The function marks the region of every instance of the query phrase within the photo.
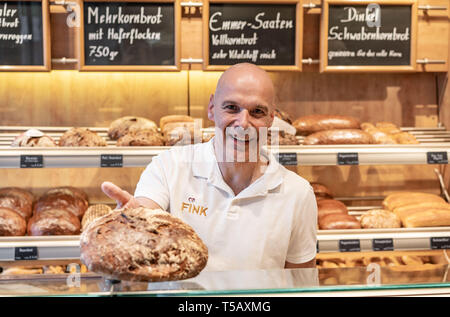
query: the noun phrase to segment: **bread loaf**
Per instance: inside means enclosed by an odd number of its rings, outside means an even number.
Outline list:
[[[157,126],[155,122],[148,119],[142,117],[130,116],[126,116],[115,120],[110,124],[108,131],[108,135],[112,140],[116,140],[125,135],[129,133],[135,133],[142,130],[150,130],[157,131]]]
[[[295,135],[290,134],[283,131],[278,131],[278,138],[274,137],[271,136],[276,134],[273,132],[269,130],[268,133],[267,145],[299,145],[299,141],[297,139]]]
[[[0,207],[0,236],[24,236],[26,232],[27,225],[25,219],[18,214],[18,213],[13,210],[8,208]]]
[[[192,123],[194,122],[194,118],[190,116],[184,115],[168,115],[160,118],[160,128],[162,132],[163,132],[166,127],[166,125],[176,123]]]
[[[402,222],[404,227],[429,227],[446,226],[450,226],[450,209],[444,208],[440,209],[436,208],[431,208],[422,211],[418,211],[410,214],[402,218]]]
[[[66,147],[98,147],[107,145],[105,140],[100,136],[96,133],[88,129],[84,128],[71,128],[62,135],[59,140],[59,146]]]
[[[372,137],[374,141],[374,143],[379,144],[397,144],[396,140],[390,135],[376,128],[369,128],[364,130],[365,132],[369,133]]]
[[[396,125],[390,122],[377,122],[375,126],[376,128],[385,133],[390,134],[400,133],[401,131]]]
[[[56,147],[57,145],[55,141],[50,136],[46,135],[40,131],[35,129],[30,129],[14,138],[14,139],[11,145],[13,147]]]
[[[96,219],[101,217],[112,212],[112,210],[109,206],[102,204],[97,204],[89,207],[86,211],[82,219],[81,226],[81,231],[84,231],[87,226]]]
[[[305,138],[303,144],[306,145],[324,145],[353,144],[370,144],[375,143],[371,135],[359,129],[343,129],[341,130],[329,130],[317,132],[309,135]]]
[[[332,199],[322,199],[317,201],[318,211],[318,218],[320,222],[320,219],[330,214],[348,214],[348,210],[345,204],[340,201]]]
[[[382,204],[384,208],[392,211],[396,208],[404,206],[409,205],[426,202],[436,202],[445,203],[445,200],[439,196],[434,194],[418,192],[397,192],[389,195],[383,200]]]
[[[400,219],[403,219],[408,216],[412,214],[417,212],[421,212],[433,209],[445,209],[450,210],[450,204],[443,202],[425,202],[421,203],[417,203],[403,206],[395,208],[393,211]]]
[[[401,228],[401,221],[397,215],[387,210],[379,209],[375,209],[365,212],[360,218],[361,228]]]
[[[88,205],[89,198],[86,192],[79,188],[74,187],[70,186],[63,186],[59,187],[53,188],[47,191],[44,195],[55,194],[64,194],[71,195],[77,197],[82,200],[84,200],[83,205]]]
[[[116,145],[119,146],[164,146],[164,140],[161,134],[154,130],[142,130],[135,132],[130,132],[123,136],[118,139]]]
[[[333,197],[333,195],[329,189],[329,188],[324,185],[320,183],[315,182],[311,182],[310,184],[313,189],[316,199],[332,199]]]
[[[0,196],[10,196],[17,197],[26,201],[29,205],[33,205],[35,198],[33,194],[29,191],[22,188],[14,187],[5,187],[0,189]]]
[[[62,235],[77,235],[80,233],[80,229],[81,225],[79,219],[72,213],[68,211],[63,209],[46,209],[34,214],[32,218],[29,220],[27,229],[28,235],[35,236]]]
[[[21,190],[17,188],[13,188],[4,188],[0,190],[0,207],[10,208],[16,212],[26,220],[30,218],[32,214],[32,210],[33,198],[32,194],[24,190]]]
[[[317,132],[326,130],[345,129],[360,129],[360,123],[358,119],[350,116],[336,115],[327,115],[318,114],[314,115],[309,115],[300,117],[294,121],[292,125],[297,129],[297,134],[302,135],[308,135]]]
[[[361,229],[360,223],[354,216],[346,214],[338,213],[333,213],[322,217],[320,217],[318,221],[319,225],[319,229],[324,230],[347,229]]]
[[[392,134],[392,138],[399,144],[419,144],[419,142],[415,137],[415,136],[407,132],[399,132],[401,133]]]
[[[118,209],[90,224],[82,234],[80,239],[81,253],[80,259],[87,267],[89,271],[105,274],[121,280],[150,281],[162,281],[186,279],[197,275],[206,265],[208,257],[208,250],[192,228],[177,218],[162,210],[153,210],[141,207],[134,209]]]
[[[87,202],[79,197],[74,195],[70,193],[54,192],[56,193],[49,193],[45,194],[39,198],[35,205],[34,209],[34,213],[37,214],[41,212],[46,210],[59,209],[63,209],[68,211],[74,215],[81,220],[88,206]]]

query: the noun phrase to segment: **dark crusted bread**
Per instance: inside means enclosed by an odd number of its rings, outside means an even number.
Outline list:
[[[35,236],[60,235],[77,235],[80,233],[80,229],[81,225],[79,219],[73,214],[67,210],[54,208],[55,209],[49,209],[43,210],[38,213],[34,214],[32,218],[29,220],[27,229],[28,235]]]
[[[125,135],[129,133],[136,132],[142,130],[152,130],[157,131],[157,126],[155,122],[145,118],[141,117],[130,116],[126,116],[115,120],[110,124],[108,131],[108,135],[112,140],[116,140]]]
[[[95,132],[85,128],[71,128],[62,135],[59,140],[59,146],[68,147],[92,147],[105,146],[107,145],[105,140]]]
[[[169,213],[162,210],[141,207],[133,209],[119,209],[90,223],[83,232],[80,239],[81,253],[80,259],[87,266],[89,271],[102,273],[117,279],[140,281],[162,281],[186,279],[195,276],[205,267],[208,257],[208,250],[202,241],[191,227]]]
[[[72,195],[86,201],[86,206],[88,203],[89,199],[87,193],[81,189],[70,186],[64,186],[60,187],[52,188],[45,193],[46,195],[51,194],[59,193]]]
[[[13,210],[12,209],[0,207],[0,236],[21,236],[25,235],[27,226],[25,219]]]
[[[0,196],[11,196],[26,200],[31,206],[34,203],[35,197],[31,192],[22,188],[14,187],[5,187],[0,189]]]
[[[39,198],[34,207],[34,213],[36,214],[49,209],[62,209],[66,210],[70,212],[74,215],[80,220],[81,220],[85,212],[88,207],[88,203],[83,199],[75,195],[69,191],[65,192],[57,192],[49,193],[45,194]]]
[[[164,140],[162,136],[158,131],[152,130],[142,130],[135,132],[131,132],[119,138],[116,144],[118,146],[164,146]]]
[[[24,220],[28,220],[31,217],[32,213],[32,205],[28,203],[28,201],[19,197],[15,196],[12,196],[0,195],[0,207],[2,207],[11,209],[21,216]]]

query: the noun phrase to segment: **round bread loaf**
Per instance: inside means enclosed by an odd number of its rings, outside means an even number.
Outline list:
[[[18,214],[18,213],[13,210],[8,208],[0,207],[0,236],[24,236],[26,232],[27,225],[25,219]]]
[[[88,206],[86,201],[70,193],[57,192],[55,193],[45,194],[39,198],[35,205],[34,209],[34,213],[37,214],[43,211],[51,209],[62,209],[66,210],[70,212],[74,215],[80,220],[81,220]]]
[[[107,145],[105,140],[100,136],[96,133],[88,129],[84,128],[71,128],[62,135],[59,140],[59,146],[68,147],[98,147]]]
[[[361,227],[360,223],[353,215],[344,214],[332,213],[334,214],[329,214],[320,218],[318,222],[319,224],[319,229],[323,230],[346,229],[360,229]]]
[[[208,257],[208,251],[206,246],[191,227],[177,218],[162,210],[140,207],[133,209],[118,209],[109,214],[98,219],[87,226],[80,239],[81,253],[80,260],[87,266],[89,271],[105,274],[117,279],[141,281],[162,281],[186,279],[195,276],[205,267]]]
[[[26,200],[16,196],[6,196],[0,195],[0,207],[8,208],[13,210],[18,214],[25,220],[27,220],[31,217],[32,213],[32,205]]]
[[[29,191],[21,188],[15,187],[5,187],[0,189],[0,196],[11,196],[26,200],[31,206],[34,202],[35,198],[33,194]]]
[[[75,215],[68,211],[63,209],[49,209],[43,210],[38,213],[34,214],[32,218],[29,220],[27,229],[28,235],[35,236],[60,235],[77,235],[80,233],[80,229],[81,225],[79,219]]]
[[[115,120],[111,123],[108,131],[108,135],[112,140],[116,140],[125,135],[129,133],[136,132],[142,130],[152,130],[157,131],[157,126],[155,122],[148,119],[142,117],[130,116],[126,116]]]
[[[360,217],[360,221],[362,228],[401,228],[401,222],[398,216],[394,213],[390,211],[381,209],[374,209],[366,212]]]
[[[340,201],[332,199],[322,199],[317,201],[318,209],[318,217],[319,219],[330,214],[348,214],[348,210],[345,204]]]
[[[333,195],[329,189],[329,188],[322,184],[321,183],[311,182],[310,184],[313,189],[316,199],[332,199],[333,197]]]
[[[162,136],[158,131],[152,130],[142,130],[135,132],[131,132],[119,138],[116,144],[118,146],[164,146],[164,140]]]
[[[45,193],[45,195],[58,193],[72,195],[81,199],[85,201],[85,204],[87,207],[89,199],[88,196],[85,191],[81,190],[81,189],[70,186],[64,186],[60,187],[52,188]]]
[[[103,216],[112,212],[112,210],[109,206],[102,204],[97,204],[89,207],[86,211],[82,219],[81,224],[81,231],[84,231],[87,226],[93,221]]]

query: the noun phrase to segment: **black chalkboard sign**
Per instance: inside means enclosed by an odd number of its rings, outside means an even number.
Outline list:
[[[144,1],[138,2],[118,1],[112,2],[84,1],[82,11],[82,26],[80,51],[81,61],[80,70],[179,70],[180,66],[179,57],[179,30],[180,10],[174,1]]]
[[[0,70],[49,70],[50,66],[49,28],[48,21],[48,1],[0,1]]]
[[[322,18],[321,61],[321,71],[369,70],[376,71],[415,70],[416,63],[415,58],[416,19],[416,2],[406,0],[401,4],[397,1],[372,2],[362,1],[341,1],[336,3],[332,0],[327,0],[325,7],[325,13]]]
[[[267,2],[247,1],[232,2],[211,0],[210,2],[204,1],[203,19],[204,27],[204,70],[222,70],[237,63],[246,62],[252,63],[271,70],[301,70],[301,31],[303,23],[302,18],[302,6],[299,1],[275,1],[269,4]]]

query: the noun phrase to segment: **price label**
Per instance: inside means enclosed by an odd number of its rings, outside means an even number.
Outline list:
[[[20,158],[20,168],[42,168],[44,167],[43,160],[43,155],[21,155]]]
[[[115,155],[106,154],[102,154],[101,157],[101,167],[123,167],[123,155],[119,154]]]
[[[430,164],[448,164],[448,159],[447,152],[427,152],[427,163]]]
[[[358,165],[359,163],[358,153],[337,153],[337,164],[340,165]]]
[[[19,260],[38,260],[38,248],[36,247],[15,247],[15,254],[14,258],[16,261]]]
[[[297,160],[297,153],[277,153],[277,158],[280,164],[285,165],[297,166],[298,165]]]
[[[391,238],[387,238],[385,239],[373,239],[372,241],[372,245],[373,251],[392,251],[394,250],[393,239]]]
[[[358,239],[349,239],[347,240],[339,240],[339,251],[342,252],[360,252],[361,248],[360,247],[360,240]]]
[[[431,237],[430,239],[431,249],[450,249],[450,237]]]

